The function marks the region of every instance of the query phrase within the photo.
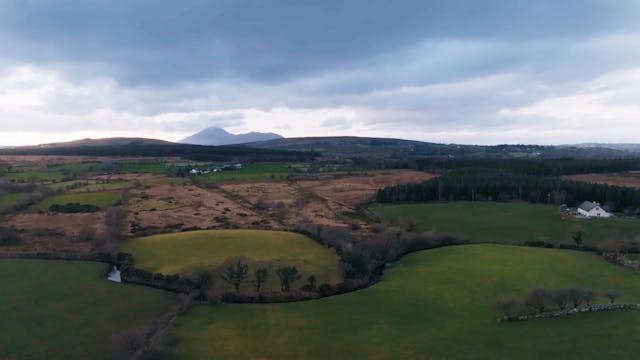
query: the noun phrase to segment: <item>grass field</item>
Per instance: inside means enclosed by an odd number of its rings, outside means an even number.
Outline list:
[[[34,178],[36,182],[45,182],[58,181],[63,178],[62,172],[58,171],[52,171],[35,170],[31,171],[15,172],[10,172],[1,177],[3,179],[8,181],[19,182],[27,182]]]
[[[541,286],[552,288],[576,285],[599,289],[617,288],[622,294],[619,302],[640,302],[640,275],[608,263],[595,255],[578,252],[497,245],[471,245],[444,248],[412,254],[404,258],[385,273],[382,283],[361,291],[311,302],[262,305],[199,305],[191,309],[175,323],[174,330],[177,336],[175,351],[179,358],[262,359],[324,359],[328,358],[367,359],[636,359],[640,346],[636,340],[640,329],[640,312],[621,312],[582,314],[561,319],[499,324],[491,305],[504,295],[524,295],[530,288]]]
[[[20,202],[25,199],[26,199],[29,194],[27,193],[10,193],[8,194],[0,194],[0,208],[1,208],[6,205],[14,205]]]
[[[248,163],[243,165],[243,168],[239,170],[227,171],[196,176],[195,180],[206,183],[212,183],[230,181],[247,181],[256,180],[279,179],[288,175],[292,172],[291,168],[285,163]]]
[[[0,359],[110,359],[110,337],[114,334],[134,329],[145,325],[155,316],[168,309],[174,298],[168,293],[148,288],[111,283],[99,277],[106,264],[80,262],[2,259],[0,263],[0,280],[4,287],[0,299]]]
[[[112,206],[119,201],[119,192],[93,192],[91,193],[80,193],[59,195],[47,198],[31,207],[32,209],[39,210],[47,210],[51,205],[56,204],[63,205],[69,203],[76,203],[92,205],[102,208],[107,208]]]
[[[120,173],[162,173],[166,172],[167,168],[163,163],[157,160],[124,160],[113,163],[117,166],[116,167]]]
[[[159,235],[131,240],[122,247],[122,251],[133,254],[136,266],[149,271],[167,274],[183,273],[197,267],[214,267],[220,265],[229,257],[244,256],[257,261],[273,262],[275,266],[282,264],[295,264],[305,276],[316,275],[319,284],[324,282],[337,283],[341,279],[337,269],[338,257],[327,249],[300,234],[286,232],[251,230],[216,230],[214,231],[198,231]],[[273,274],[267,287],[275,287],[277,279]],[[298,285],[304,285],[302,279]]]
[[[572,242],[572,234],[579,229],[584,232],[584,242],[588,244],[600,243],[612,239],[631,239],[640,237],[640,220],[620,219],[616,218],[606,219],[577,219],[560,215],[557,207],[551,206],[517,203],[475,202],[454,202],[450,203],[385,205],[374,208],[375,212],[388,220],[394,221],[404,218],[415,218],[419,230],[431,230],[454,234],[473,241],[494,241],[508,243],[521,243],[525,241],[537,241],[556,242],[561,241]]]

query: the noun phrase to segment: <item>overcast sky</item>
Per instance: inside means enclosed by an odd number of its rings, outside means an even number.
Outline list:
[[[131,136],[177,140],[209,126],[222,127],[232,132],[273,131],[288,137],[348,135],[407,138],[427,141],[488,144],[516,143],[640,142],[640,0],[549,0],[458,0],[240,1],[133,1],[0,0],[0,145],[33,144],[90,137]]]

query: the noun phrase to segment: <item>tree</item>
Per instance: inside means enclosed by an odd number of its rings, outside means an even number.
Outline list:
[[[551,299],[554,304],[561,310],[565,309],[569,301],[569,290],[567,289],[560,289],[556,290],[551,291]]]
[[[316,289],[317,278],[313,275],[312,275],[307,278],[308,285],[307,283],[307,288],[312,291]]]
[[[254,272],[254,284],[258,293],[261,291],[261,287],[266,281],[268,277],[268,269],[265,267],[258,267]]]
[[[580,230],[577,230],[572,236],[572,238],[577,245],[580,246],[582,245],[583,241],[583,237],[584,233]]]
[[[582,289],[574,287],[568,289],[568,298],[569,302],[573,305],[574,308],[576,308],[582,304],[583,300],[584,300],[582,295],[583,291]]]
[[[609,290],[604,291],[603,296],[608,299],[609,299],[610,303],[611,304],[613,304],[615,302],[616,298],[620,296],[620,294],[617,290],[613,289],[609,289]]]
[[[541,288],[536,288],[531,290],[526,298],[525,303],[527,306],[540,313],[543,313],[548,306],[552,303],[551,299],[551,295],[547,289]]]
[[[292,284],[303,276],[298,271],[296,267],[292,266],[287,266],[277,269],[276,273],[280,281],[281,291],[285,292],[289,292]]]
[[[498,300],[495,305],[496,310],[502,314],[507,317],[512,317],[518,314],[518,311],[521,309],[522,305],[515,297],[510,297]]]
[[[231,285],[233,285],[235,289],[236,295],[240,295],[239,294],[240,285],[244,282],[247,277],[248,273],[248,265],[243,262],[241,258],[238,258],[233,260],[225,262],[228,265],[224,265],[223,269],[220,275],[223,280]]]
[[[582,297],[586,304],[590,306],[592,301],[597,297],[597,292],[593,290],[589,289],[583,289],[582,292]]]

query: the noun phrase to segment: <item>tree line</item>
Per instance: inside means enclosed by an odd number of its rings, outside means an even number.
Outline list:
[[[601,293],[592,289],[576,287],[568,287],[570,288],[555,289],[537,288],[531,289],[524,299],[519,299],[515,297],[509,297],[498,300],[495,305],[496,310],[504,316],[508,318],[532,313],[537,313],[541,314],[555,309],[562,311],[573,308],[577,308],[584,305],[590,306],[600,295],[608,300],[611,305],[620,295],[619,291],[612,289],[606,290]]]
[[[543,203],[560,205],[577,206],[585,200],[600,202],[611,211],[634,215],[640,214],[640,190],[624,187],[580,182],[567,180],[552,176],[539,176],[514,173],[499,169],[478,169],[464,168],[452,170],[440,177],[429,180],[421,184],[395,185],[379,190],[376,197],[377,201],[383,203],[429,201],[525,201],[535,203]]]
[[[432,158],[428,159],[420,159],[416,161],[418,170],[429,171],[448,170],[469,168],[478,169],[488,169],[499,170],[516,174],[544,176],[558,176],[576,174],[621,172],[625,171],[640,170],[640,158],[602,159],[571,159],[567,158],[559,159],[503,159],[489,158],[475,159],[465,158],[441,159]]]

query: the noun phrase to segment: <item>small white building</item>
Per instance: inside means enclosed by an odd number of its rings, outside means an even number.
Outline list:
[[[599,203],[586,201],[579,205],[577,209],[578,214],[584,217],[589,218],[593,217],[608,218],[613,216],[602,208]]]
[[[121,277],[121,272],[116,268],[118,267],[114,266],[113,267],[109,274],[108,275],[107,279],[110,281],[120,283],[122,282]]]

